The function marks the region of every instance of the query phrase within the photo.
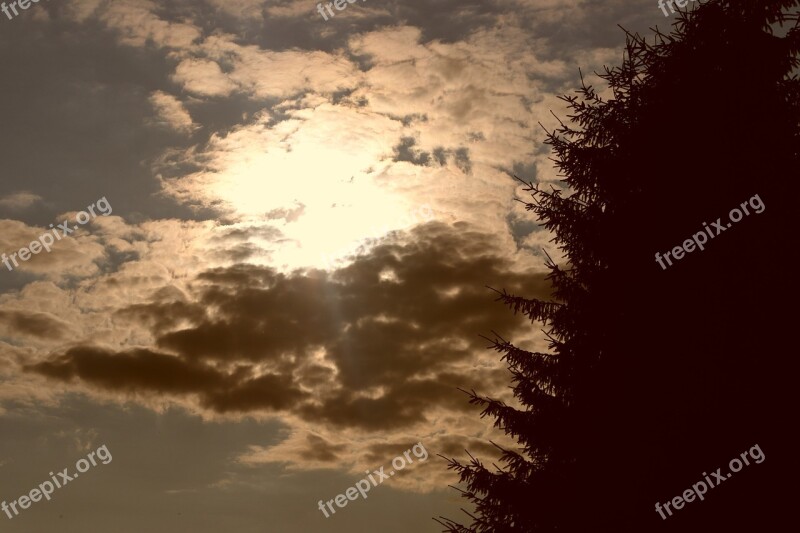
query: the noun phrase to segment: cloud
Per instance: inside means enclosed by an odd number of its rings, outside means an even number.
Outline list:
[[[341,53],[329,53],[321,51],[295,50],[272,51],[253,45],[243,45],[237,42],[235,36],[228,34],[216,34],[208,37],[192,50],[193,57],[185,58],[178,66],[172,81],[182,84],[185,89],[202,95],[215,96],[229,95],[236,89],[257,98],[285,98],[309,92],[310,87],[316,93],[328,93],[353,88],[360,79],[358,68]],[[224,74],[220,65],[226,65]]]
[[[27,366],[26,369],[54,379],[69,381],[78,378],[106,390],[138,391],[151,391],[175,394],[197,392],[204,390],[212,391],[223,385],[224,377],[213,369],[205,366],[191,364],[172,356],[141,349],[116,353],[100,348],[85,346],[68,349],[65,353],[47,361]]]
[[[28,273],[55,279],[60,279],[66,276],[89,277],[99,272],[98,264],[105,260],[105,250],[99,238],[86,231],[94,225],[93,221],[85,226],[79,226],[74,233],[55,242],[49,253],[43,250],[39,254],[30,256],[28,261],[17,261],[19,266],[14,267],[15,271]],[[49,228],[29,226],[20,221],[0,219],[0,250],[10,255],[38,240],[41,235],[50,231]],[[64,217],[60,220],[68,220],[71,228],[76,226],[73,220]]]
[[[6,292],[0,295],[0,356],[4,404],[55,405],[76,391],[96,402],[134,400],[154,410],[177,405],[208,419],[274,418],[289,429],[283,442],[267,446],[262,439],[239,456],[250,467],[277,462],[291,469],[340,468],[362,475],[365,466],[377,467],[421,439],[431,454],[457,455],[465,447],[496,458],[491,421],[481,420],[456,387],[472,388],[508,400],[509,372],[476,335],[496,329],[529,349],[548,349],[538,333],[495,303],[485,284],[546,298],[547,284],[528,251],[548,247],[550,237],[512,197],[523,196],[509,174],[544,182],[557,179],[536,122],[553,125],[550,109],[563,118],[563,105],[554,95],[574,88],[581,65],[586,74],[622,57],[616,23],[638,15],[620,0],[594,4],[579,0],[442,0],[368,0],[325,23],[307,0],[224,0],[159,2],[143,0],[74,0],[53,12],[32,34],[39,44],[25,48],[54,69],[29,69],[29,57],[8,56],[22,91],[7,104],[10,118],[23,101],[34,118],[18,123],[2,146],[41,162],[40,151],[53,154],[38,171],[28,160],[6,157],[15,175],[31,175],[25,191],[0,199],[0,207],[20,210],[44,207],[40,194],[65,211],[100,187],[114,202],[116,216],[96,220],[80,234],[0,278]],[[16,251],[46,230],[17,220],[1,220],[0,251]],[[356,257],[326,272],[310,268],[354,243],[365,244]],[[438,223],[393,235],[421,205],[428,205]],[[445,474],[434,474],[431,460],[413,469],[429,487],[453,481]],[[50,200],[54,175],[62,181],[60,197]],[[47,118],[56,127],[49,135],[37,131]],[[81,24],[58,25],[62,13]],[[53,97],[55,91],[74,91],[69,99]]]
[[[105,0],[79,0],[77,1],[67,3],[64,7],[66,10],[69,17],[79,22],[83,22],[97,12],[98,8]]]
[[[329,442],[325,439],[317,435],[307,434],[307,440],[308,446],[305,451],[309,459],[313,461],[327,462],[331,462],[335,461],[339,458],[339,454],[346,449],[346,445],[336,445]]]
[[[182,85],[185,90],[201,96],[214,97],[228,96],[236,90],[238,86],[229,76],[223,73],[220,67],[216,62],[206,59],[185,59],[177,66],[172,78],[174,82]]]
[[[229,15],[250,19],[255,17],[260,18],[262,10],[265,4],[265,0],[208,0],[209,4]]]
[[[0,208],[5,208],[14,211],[19,211],[24,210],[38,203],[44,201],[42,197],[31,192],[25,191],[21,191],[0,197]]]
[[[199,127],[193,121],[191,116],[180,101],[174,96],[162,91],[154,91],[150,96],[149,100],[160,119],[157,123],[173,129],[182,133],[190,133]]]
[[[48,313],[23,311],[0,310],[0,331],[5,331],[7,335],[12,333],[39,338],[50,339],[59,339],[65,337],[70,328],[69,324]]]
[[[98,18],[110,28],[116,31],[122,44],[139,47],[151,44],[159,48],[167,48],[184,49],[189,47],[202,35],[199,29],[191,23],[166,21],[154,13],[159,10],[159,4],[150,0],[116,0],[102,4],[97,10]],[[86,11],[81,11],[77,16],[85,16]]]
[[[166,292],[160,301],[130,306],[117,312],[116,317],[138,322],[153,331],[154,347],[116,351],[89,345],[73,347],[53,357],[28,365],[28,370],[59,381],[76,381],[107,391],[140,393],[153,392],[176,397],[197,396],[199,407],[221,414],[280,411],[323,426],[369,430],[390,430],[425,422],[432,408],[456,412],[468,409],[456,387],[477,385],[470,373],[482,358],[483,342],[475,334],[495,329],[514,332],[522,325],[518,316],[491,313],[491,296],[484,286],[488,281],[506,288],[547,293],[544,273],[515,273],[490,236],[478,233],[463,224],[430,223],[388,240],[346,267],[328,274],[317,270],[279,273],[270,268],[246,265],[213,269],[196,277],[189,300],[168,301]],[[506,370],[496,365],[481,378],[482,384],[501,383]]]

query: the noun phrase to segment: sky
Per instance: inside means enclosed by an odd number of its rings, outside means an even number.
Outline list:
[[[362,0],[323,18],[312,0],[53,0],[43,0],[0,17],[0,251],[8,261],[0,270],[0,500],[12,502],[105,445],[110,459],[10,517],[0,512],[4,531],[213,532],[437,531],[433,516],[463,517],[454,475],[440,456],[466,458],[465,449],[489,464],[499,457],[494,443],[513,446],[457,389],[473,390],[512,403],[509,372],[483,337],[495,332],[531,351],[548,349],[540,329],[502,307],[488,286],[530,297],[548,298],[544,253],[563,259],[519,199],[526,197],[514,174],[529,182],[560,185],[544,139],[566,113],[559,96],[579,87],[581,77],[603,90],[595,72],[622,62],[625,29],[645,35],[671,24],[654,2],[612,0]],[[318,507],[418,444],[427,452],[407,467],[327,517]]]

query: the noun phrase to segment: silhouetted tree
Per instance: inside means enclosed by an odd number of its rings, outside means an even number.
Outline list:
[[[774,531],[790,526],[800,448],[797,437],[798,354],[793,331],[798,300],[796,227],[800,150],[800,83],[796,76],[800,38],[796,0],[712,0],[679,17],[670,35],[657,31],[654,43],[628,33],[624,64],[602,73],[614,96],[605,100],[585,83],[577,96],[563,96],[571,111],[569,122],[547,136],[567,187],[562,191],[527,183],[533,201],[525,204],[551,232],[568,261],[563,267],[549,262],[553,301],[531,300],[500,292],[500,300],[535,323],[543,323],[550,340],[550,353],[530,353],[497,336],[490,346],[502,354],[513,376],[513,391],[523,410],[473,392],[470,399],[521,445],[519,450],[503,450],[501,467],[487,468],[478,458],[465,465],[452,459],[449,466],[459,473],[464,496],[476,507],[468,527],[445,517],[440,522],[450,532]],[[664,520],[654,509],[692,486],[756,444],[764,451],[764,463],[751,464]],[[680,245],[719,217],[723,227],[705,245],[663,269],[653,257]],[[728,212],[757,195],[765,205],[762,213],[751,212],[729,228]]]

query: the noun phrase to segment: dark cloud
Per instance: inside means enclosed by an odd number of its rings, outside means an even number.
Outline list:
[[[140,304],[131,305],[114,313],[114,317],[124,320],[130,320],[143,324],[157,333],[172,329],[186,321],[197,323],[201,322],[205,317],[205,312],[196,306],[183,301],[171,301],[162,303]]]
[[[462,147],[454,150],[454,161],[457,167],[461,170],[466,174],[470,174],[472,169],[472,164],[469,155],[469,151],[466,147]]]
[[[383,444],[372,444],[367,447],[368,452],[365,459],[370,463],[375,464],[376,466],[387,462],[387,460],[399,456],[404,452],[411,449],[418,442],[411,442],[410,441],[400,443],[396,442]]]
[[[212,254],[212,257],[231,260],[231,261],[242,262],[250,258],[264,255],[263,249],[258,245],[249,243],[242,243],[230,246],[226,249],[217,251]]]
[[[470,453],[485,456],[496,457],[500,454],[498,448],[489,442],[481,439],[452,435],[449,435],[438,438],[436,442],[437,446],[435,452],[443,455],[447,457],[461,457],[466,455],[466,449]]]
[[[453,162],[457,168],[467,175],[471,174],[472,168],[472,163],[469,156],[469,148],[463,147],[454,150],[450,150],[442,147],[436,147],[433,151],[433,158],[440,166],[444,166],[448,163],[448,158],[452,158]]]
[[[299,412],[306,419],[312,421],[323,421],[335,426],[354,427],[371,430],[385,430],[410,425],[427,419],[426,413],[434,407],[456,412],[474,412],[465,395],[457,389],[474,380],[469,374],[440,373],[429,379],[406,379],[384,386],[387,392],[379,398],[369,398],[358,395],[358,389],[347,389],[329,398],[322,403],[303,406]]]
[[[206,271],[198,275],[198,279],[209,282],[215,285],[219,285],[229,287],[233,286],[248,287],[260,287],[271,283],[277,277],[277,273],[271,269],[262,268],[254,265],[244,264],[238,264],[225,268],[217,268]]]
[[[70,381],[77,378],[107,390],[136,391],[142,390],[176,394],[192,393],[218,389],[224,385],[224,376],[217,371],[207,366],[194,364],[170,355],[139,349],[116,353],[104,349],[92,347],[75,347],[48,361],[27,366],[26,370],[64,381]]]
[[[436,147],[432,152],[434,160],[441,166],[447,165],[447,153],[445,149],[441,147]]]
[[[59,339],[65,336],[65,334],[69,327],[68,324],[47,313],[20,311],[0,311],[0,328],[4,326],[15,332],[35,337],[46,339]]]
[[[71,348],[66,353],[29,367],[31,371],[62,381],[76,379],[107,390],[160,392],[166,395],[198,394],[201,405],[218,412],[288,411],[310,421],[375,430],[401,427],[425,420],[431,405],[459,412],[470,408],[457,387],[501,386],[508,378],[504,369],[482,370],[480,384],[465,368],[486,344],[478,335],[494,330],[512,333],[525,321],[497,308],[487,284],[534,296],[547,297],[548,286],[543,273],[514,273],[491,236],[471,229],[467,224],[428,223],[406,234],[398,233],[342,269],[330,273],[314,270],[284,274],[265,267],[242,265],[212,270],[197,277],[195,302],[177,301],[130,306],[117,315],[140,323],[154,332],[158,350],[135,350],[117,353],[90,347]]]
[[[159,337],[157,342],[160,347],[173,350],[191,359],[242,360],[257,361],[278,360],[283,356],[306,356],[310,349],[321,346],[335,338],[344,326],[318,298],[331,288],[323,276],[286,276],[264,269],[271,273],[272,283],[259,287],[240,286],[235,289],[213,286],[205,290],[198,306],[215,309],[215,317],[196,327],[168,333]]]
[[[393,162],[403,161],[422,166],[432,166],[434,162],[441,166],[445,166],[450,158],[457,168],[465,174],[471,174],[472,168],[472,163],[469,156],[469,148],[463,147],[453,149],[449,149],[442,147],[437,147],[431,152],[415,149],[417,141],[414,137],[402,137],[399,144],[393,147]]]
[[[252,379],[248,379],[224,389],[204,394],[203,404],[220,413],[229,412],[246,412],[265,409],[272,410],[286,410],[307,397],[307,393],[302,392],[292,381],[285,376],[274,374],[268,374]]]
[[[303,456],[312,461],[333,462],[339,458],[339,454],[347,449],[345,445],[335,445],[320,436],[308,434],[306,439],[308,446],[303,452]]]
[[[101,389],[128,392],[156,392],[171,395],[199,394],[202,404],[218,412],[243,412],[257,410],[275,410],[284,409],[305,396],[291,381],[282,376],[270,374],[252,378],[252,368],[239,366],[227,373],[207,365],[195,363],[172,355],[139,349],[116,353],[97,347],[75,347],[48,361],[26,366],[25,370],[63,381],[69,382],[76,378]]]
[[[417,165],[424,166],[428,165],[430,158],[430,154],[427,152],[413,149],[416,144],[416,139],[412,137],[402,137],[400,143],[393,148],[394,153],[393,162],[405,161]]]
[[[238,228],[222,231],[220,235],[214,237],[213,241],[220,243],[239,243],[246,242],[252,238],[257,238],[269,241],[277,240],[283,236],[283,233],[277,228],[269,226],[255,226],[251,227]],[[268,213],[266,218],[271,219],[284,218],[288,221],[294,221],[304,212],[304,205],[292,210],[274,210]]]

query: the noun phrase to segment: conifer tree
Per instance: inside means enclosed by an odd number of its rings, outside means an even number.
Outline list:
[[[450,532],[525,532],[775,531],[788,526],[800,451],[796,430],[798,358],[793,332],[797,289],[798,244],[796,235],[800,147],[800,81],[796,78],[800,45],[797,0],[711,0],[678,17],[669,35],[656,30],[653,42],[628,32],[624,63],[601,74],[614,95],[605,99],[585,83],[575,96],[563,96],[570,110],[569,120],[546,137],[565,182],[563,190],[527,183],[532,200],[523,203],[554,236],[567,261],[561,266],[549,261],[552,301],[533,300],[499,291],[499,301],[543,327],[550,341],[548,353],[529,352],[496,335],[490,343],[508,365],[521,410],[472,391],[470,401],[520,444],[518,449],[503,449],[500,466],[487,466],[476,456],[467,465],[452,459],[449,466],[459,474],[463,495],[474,507],[467,525],[448,518],[436,519]],[[664,519],[654,509],[655,502],[668,502],[719,468],[728,473],[729,461],[757,444],[764,451],[764,462],[750,464],[712,488],[704,499],[686,503]],[[704,245],[662,267],[653,255],[671,250],[702,230],[711,235]],[[745,203],[750,213],[728,226],[729,212]]]

